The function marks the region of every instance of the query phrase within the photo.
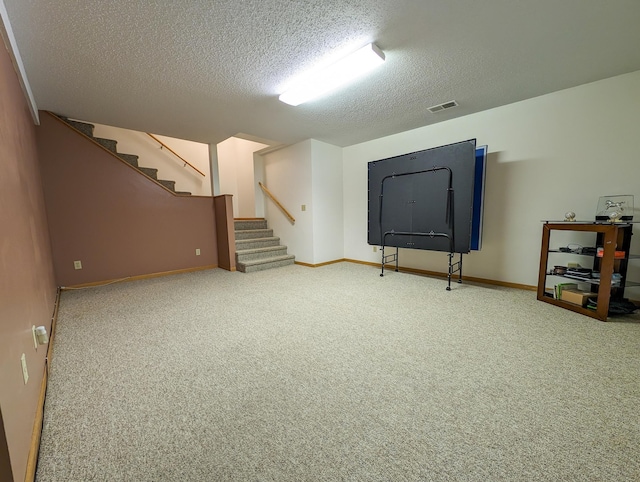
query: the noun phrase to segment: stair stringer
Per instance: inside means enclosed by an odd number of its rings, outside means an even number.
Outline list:
[[[51,112],[46,112],[54,118],[62,123],[67,127],[86,139],[119,161],[123,163],[140,175],[146,177],[147,179],[174,196],[182,197],[191,195],[191,193],[185,192],[177,192],[169,188],[165,183],[171,183],[175,181],[163,180],[159,180],[152,175],[152,171],[156,171],[158,169],[141,167],[134,165],[122,157],[138,157],[134,155],[118,152],[116,147],[117,141],[109,139],[97,138],[89,134],[83,127],[77,124],[91,125],[90,124],[65,118]]]

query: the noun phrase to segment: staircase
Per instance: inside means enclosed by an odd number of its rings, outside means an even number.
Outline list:
[[[189,192],[175,190],[175,181],[158,179],[157,174],[158,170],[154,168],[139,167],[138,162],[138,155],[126,154],[117,152],[117,140],[94,137],[94,125],[69,119],[60,115],[54,114],[57,117],[83,135],[94,141],[113,153],[118,157],[132,166],[152,180],[178,195],[183,195],[187,196],[192,194]]]
[[[267,228],[267,221],[263,219],[257,220],[235,220],[234,222],[236,253],[236,269],[245,273],[264,270],[293,264],[296,256],[287,254],[287,247],[279,245],[280,239],[273,236],[273,230]]]

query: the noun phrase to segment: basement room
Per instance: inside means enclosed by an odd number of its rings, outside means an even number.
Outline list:
[[[640,242],[637,235],[640,224],[640,3],[626,0],[540,0],[536,2],[398,0],[106,2],[0,0],[0,225],[0,482],[183,481],[640,481]]]

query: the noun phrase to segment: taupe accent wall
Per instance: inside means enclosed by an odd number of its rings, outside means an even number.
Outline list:
[[[44,325],[49,330],[55,302],[56,288],[37,154],[35,127],[8,52],[0,41],[0,407],[3,430],[0,426],[0,480],[24,480],[41,383],[44,373],[46,346],[35,349],[32,337],[32,326]],[[21,354],[25,354],[29,378],[24,384],[21,363]],[[12,469],[13,479],[8,468],[9,463]]]
[[[38,144],[56,277],[59,286],[70,286],[156,273],[218,265],[214,202],[212,197],[193,197],[175,196],[127,164],[121,161],[50,114],[41,111],[41,125],[37,131]],[[81,261],[82,269],[74,269],[74,261]],[[200,249],[200,255],[196,256],[196,249]]]
[[[1,406],[0,408],[0,480],[6,480],[10,481],[13,480],[12,470],[11,465],[5,433],[2,417]]]

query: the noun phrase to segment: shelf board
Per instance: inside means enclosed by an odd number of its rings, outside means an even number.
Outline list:
[[[623,225],[636,224],[640,223],[640,221],[636,220],[628,220],[617,222],[604,221],[580,220],[571,221],[561,220],[541,220],[542,223],[551,224],[562,224],[575,225],[579,224],[586,225],[615,225],[619,226]]]
[[[567,309],[590,317],[598,319],[602,321],[607,321],[608,315],[600,316],[596,311],[582,306],[578,304],[568,302],[564,300],[554,298],[545,294],[543,297],[536,298],[541,301]]]
[[[582,256],[594,257],[598,256],[595,254],[585,254],[577,252],[567,251],[561,251],[558,249],[549,249],[548,252],[551,253],[565,254],[570,254]],[[640,254],[630,254],[627,259],[640,259]],[[618,261],[626,258],[614,258],[614,261]],[[602,255],[597,257],[602,258]]]
[[[576,281],[587,284],[600,285],[600,280],[596,278],[587,279],[576,276],[559,275],[557,274],[547,273],[546,276],[549,277],[556,277],[560,278],[569,279],[573,281]],[[640,286],[640,282],[636,281],[627,280],[625,283],[625,287],[629,287]],[[621,288],[620,283],[611,284],[611,288]]]

